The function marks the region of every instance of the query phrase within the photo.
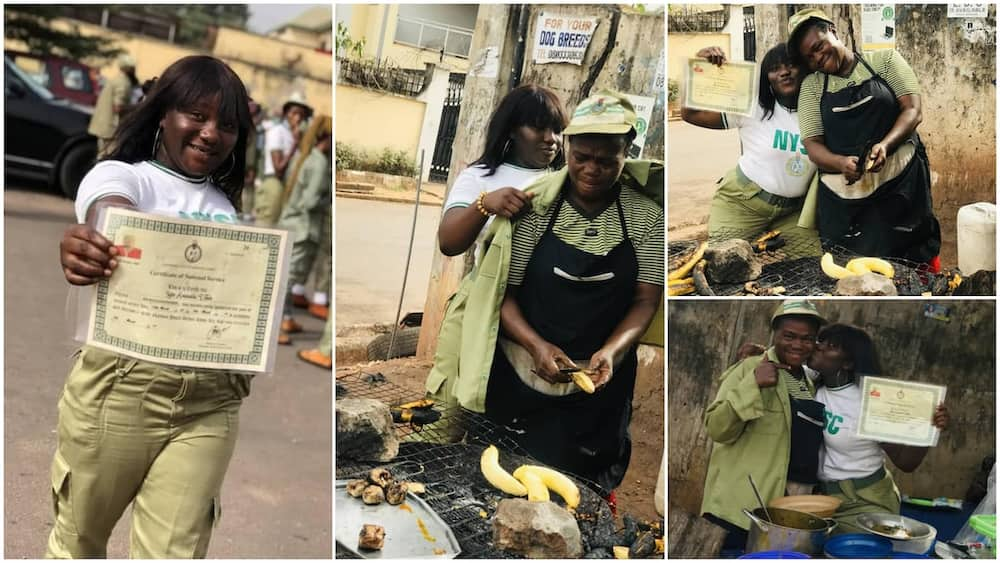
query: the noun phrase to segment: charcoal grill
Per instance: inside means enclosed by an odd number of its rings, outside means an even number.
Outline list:
[[[401,441],[399,454],[391,462],[337,460],[336,479],[363,479],[373,467],[386,467],[399,479],[424,483],[427,491],[422,497],[452,530],[462,548],[461,558],[490,559],[511,559],[517,556],[494,547],[492,541],[492,519],[499,501],[508,497],[488,483],[482,475],[479,466],[482,451],[489,444],[495,444],[500,451],[501,464],[509,471],[522,464],[538,464],[518,443],[515,435],[478,414],[457,407],[443,411],[441,421],[421,428],[397,423],[396,428]],[[598,484],[571,474],[580,489],[581,501],[576,512],[586,552],[596,547],[611,547],[614,543],[614,521],[607,503],[601,498],[607,494]],[[373,398],[389,404],[397,404],[421,398],[418,394],[398,386],[374,373],[359,373],[338,379],[338,397]],[[445,428],[460,427],[463,441],[449,444],[454,432]],[[354,555],[337,546],[336,558],[349,558]]]
[[[762,264],[762,273],[756,281],[760,287],[785,287],[784,295],[795,296],[817,296],[833,294],[837,281],[828,277],[822,270],[820,263],[820,256],[812,256],[789,259],[788,249],[783,248],[772,251],[763,252],[756,255]],[[928,285],[927,265],[900,258],[884,258],[897,270],[896,279],[909,270],[915,275],[921,284],[914,284],[913,290],[909,294],[918,295],[924,291],[929,291]],[[702,241],[695,240],[669,241],[668,248],[668,260],[672,261],[688,253]],[[823,241],[823,252],[830,252],[836,263],[842,265],[859,255],[843,247]],[[719,296],[747,295],[744,289],[744,284],[713,284],[710,288]]]

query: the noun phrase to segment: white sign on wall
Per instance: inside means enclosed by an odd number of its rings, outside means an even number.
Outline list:
[[[629,150],[628,158],[641,158],[649,125],[651,118],[656,98],[628,94],[624,94],[632,104],[635,110],[637,118],[636,130],[637,134]]]
[[[895,15],[894,4],[862,4],[862,51],[867,52],[871,51],[895,48]]]
[[[581,65],[590,42],[597,25],[598,19],[591,17],[573,17],[561,15],[547,15],[543,13],[538,16],[532,52],[535,64],[558,63],[566,63]]]
[[[952,18],[984,18],[988,16],[988,4],[968,3],[949,3],[948,8],[947,17]]]
[[[656,73],[652,85],[651,90],[655,92],[661,92],[664,90],[665,78],[665,67],[664,50],[661,48],[657,64]]]

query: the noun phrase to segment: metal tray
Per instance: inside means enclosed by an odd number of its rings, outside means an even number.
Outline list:
[[[451,559],[461,553],[461,548],[453,532],[430,507],[427,503],[412,493],[408,493],[404,505],[409,506],[412,512],[384,502],[373,506],[364,504],[360,498],[351,497],[346,490],[347,480],[336,480],[335,485],[335,504],[336,540],[338,544],[359,557],[370,559]],[[385,541],[382,550],[370,551],[357,549],[358,536],[363,524],[376,524],[385,528]],[[423,522],[426,532],[435,541],[430,541],[421,530],[418,520]]]

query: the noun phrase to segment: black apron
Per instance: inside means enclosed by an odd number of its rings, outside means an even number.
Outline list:
[[[932,209],[929,166],[925,148],[915,131],[907,142],[915,144],[916,153],[904,170],[895,178],[878,187],[866,198],[853,200],[843,199],[821,182],[818,195],[818,225],[820,237],[863,256],[883,256],[904,258],[917,262],[928,262],[938,254],[940,247],[940,228]],[[862,57],[856,53],[857,60],[871,72],[872,77],[857,85],[849,86],[837,92],[827,92],[829,75],[825,75],[820,105],[826,147],[836,154],[851,156],[861,154],[866,144],[880,141],[892,128],[900,112],[896,96],[888,83],[872,69]]]
[[[591,395],[581,392],[561,397],[550,396],[536,391],[523,383],[498,345],[495,352],[485,400],[486,416],[511,430],[520,444],[535,458],[546,464],[585,477],[610,492],[620,484],[629,463],[631,444],[628,432],[637,363],[635,346],[630,350],[620,364],[614,366],[612,378],[606,386]],[[600,348],[625,316],[633,301],[638,273],[638,263],[627,229],[619,197],[615,199],[624,239],[605,256],[589,254],[560,240],[552,231],[563,200],[561,195],[555,203],[556,208],[527,265],[523,282],[517,294],[518,303],[527,322],[543,338],[557,346],[573,359],[588,359]],[[599,281],[575,281],[556,274],[556,268],[575,277],[590,277],[611,272],[612,278]]]
[[[823,432],[825,424],[824,404],[814,400],[798,399],[790,396],[791,419],[790,440],[790,458],[787,476],[789,480],[807,484],[813,484],[818,483],[819,454],[823,441]]]

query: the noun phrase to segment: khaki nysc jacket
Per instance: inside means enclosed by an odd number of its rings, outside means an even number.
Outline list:
[[[120,70],[118,75],[107,80],[96,102],[95,107],[88,126],[88,132],[96,137],[103,139],[112,138],[120,120],[120,114],[114,112],[114,105],[123,106],[128,103],[131,89],[131,80]]]
[[[510,263],[513,224],[507,219],[497,216],[485,236],[484,252],[477,267],[463,279],[455,295],[450,299],[439,334],[433,367],[426,382],[426,391],[441,406],[461,405],[465,409],[481,413],[485,411],[485,395],[500,326],[500,307],[505,294]],[[657,161],[627,160],[618,182],[637,190],[663,207],[664,183],[663,164]],[[524,190],[536,194],[532,201],[532,212],[543,217],[555,201],[567,177],[566,167],[559,171],[543,176]]]
[[[292,242],[302,242],[307,240],[319,244],[324,217],[332,211],[332,179],[330,159],[321,151],[314,147],[305,159],[298,172],[297,181],[288,201],[284,207],[278,223],[279,227],[288,229]]]
[[[788,390],[780,374],[785,372],[780,369],[777,385],[759,389],[753,372],[761,362],[763,356],[754,356],[737,363],[722,374],[720,387],[716,399],[706,410],[705,423],[709,436],[714,441],[705,482],[701,514],[710,513],[744,529],[749,529],[750,519],[741,512],[743,508],[755,509],[759,506],[750,486],[748,475],[752,475],[765,503],[784,495],[790,454],[791,411]],[[779,361],[772,346],[765,354],[773,362]],[[806,378],[812,395],[814,391],[811,381]]]

